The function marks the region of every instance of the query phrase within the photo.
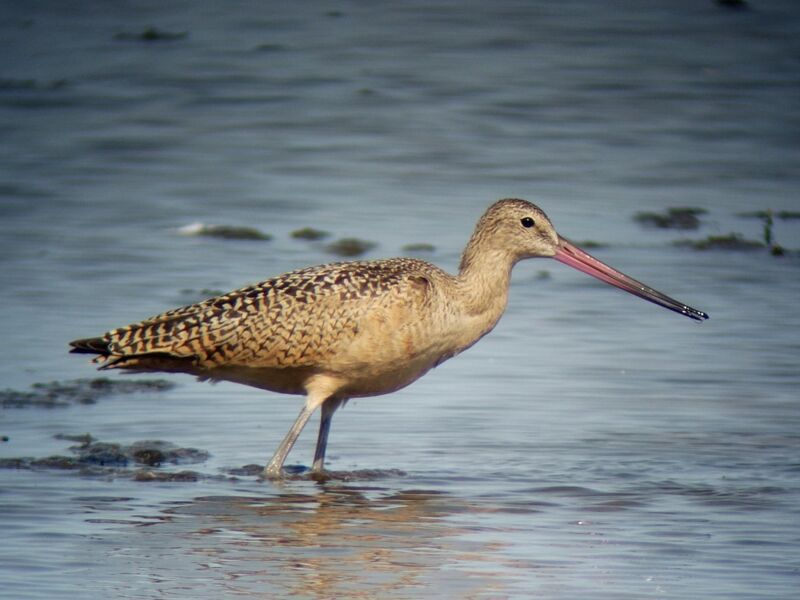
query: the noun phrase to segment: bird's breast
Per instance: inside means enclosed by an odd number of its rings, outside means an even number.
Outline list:
[[[438,365],[469,347],[492,328],[494,324],[468,318],[455,320],[444,319],[434,320],[422,318],[417,321],[405,322],[401,325],[388,320],[376,328],[362,327],[353,341],[336,356],[331,365],[331,371],[342,377],[348,384],[341,394],[353,397],[383,394],[405,387]]]

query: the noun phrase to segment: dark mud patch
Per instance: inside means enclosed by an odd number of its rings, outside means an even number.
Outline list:
[[[746,218],[754,218],[763,220],[772,218],[780,220],[796,220],[800,219],[800,211],[793,211],[783,210],[779,211],[767,210],[760,210],[756,211],[750,211],[738,213],[738,216]]]
[[[313,241],[324,239],[330,236],[330,233],[326,231],[320,230],[310,227],[303,227],[305,228],[298,229],[291,232],[291,237],[295,239],[299,239]]]
[[[326,246],[326,251],[330,253],[345,257],[350,257],[359,256],[376,247],[376,243],[356,238],[342,238]]]
[[[8,389],[0,391],[0,405],[4,408],[54,408],[65,407],[77,404],[93,404],[102,398],[118,395],[137,393],[160,392],[166,391],[175,387],[174,383],[160,379],[151,379],[131,381],[103,378],[79,379],[61,382],[36,383],[32,385],[30,391],[23,391]]]
[[[313,473],[309,467],[299,465],[289,465],[284,467],[284,472],[282,477],[276,480],[277,484],[283,481],[316,481],[316,483],[374,481],[407,476],[404,471],[396,469],[364,469],[349,471],[338,471],[326,470],[321,473]],[[230,475],[239,476],[244,475],[262,478],[264,466],[259,465],[248,465],[244,467],[227,470]]]
[[[207,478],[199,473],[192,471],[167,472],[142,469],[137,471],[133,475],[133,480],[143,482],[195,482]]]
[[[140,32],[122,32],[115,35],[114,39],[120,41],[130,41],[150,43],[155,42],[170,42],[182,40],[188,37],[188,32],[173,32],[162,30],[152,26],[148,26]]]
[[[673,243],[677,246],[688,247],[697,250],[719,250],[748,251],[764,249],[765,245],[761,242],[744,238],[741,234],[735,233],[725,235],[713,236],[698,240],[678,240]]]
[[[260,477],[264,469],[264,465],[253,464],[249,464],[241,467],[238,467],[227,469],[226,472],[231,475],[237,477],[245,476],[246,477]]]
[[[609,247],[609,244],[597,241],[591,240],[580,240],[582,241],[576,242],[578,246],[584,249],[604,249]]]
[[[81,434],[65,434],[64,433],[53,435],[54,439],[75,442],[83,445],[87,445],[91,443],[94,439],[91,435],[87,433]]]
[[[716,0],[716,4],[721,7],[725,9],[736,10],[747,10],[750,8],[748,3],[744,0]]]
[[[9,92],[30,91],[34,92],[59,90],[67,86],[67,79],[60,79],[45,81],[29,78],[18,79],[12,78],[0,78],[0,93],[5,92]]]
[[[89,434],[72,435],[60,434],[55,438],[79,443],[68,448],[70,455],[55,455],[39,458],[24,457],[0,459],[0,469],[78,471],[81,475],[131,478],[137,481],[195,481],[206,477],[195,471],[183,470],[179,471],[159,470],[161,466],[203,463],[208,459],[208,452],[194,448],[179,447],[169,442],[158,440],[141,441],[128,445],[98,441]]]
[[[352,471],[324,471],[321,473],[314,473],[308,472],[304,478],[316,481],[320,483],[333,482],[346,482],[373,481],[406,476],[404,471],[397,469],[361,469]]]
[[[208,452],[190,447],[179,447],[164,441],[158,440],[154,441],[140,441],[126,447],[125,452],[138,464],[157,467],[166,464],[193,464],[205,462],[208,458]]]
[[[287,465],[281,478],[276,480],[277,483],[288,481],[315,481],[319,483],[336,482],[371,481],[406,476],[405,472],[395,469],[366,469],[350,471],[334,471],[326,470],[321,473],[313,473],[309,467],[302,465]],[[264,465],[254,464],[249,464],[242,467],[231,468],[224,471],[229,475],[235,477],[252,477],[263,480]]]
[[[286,50],[286,46],[280,44],[267,42],[260,44],[255,47],[255,51],[260,52],[281,52]]]
[[[129,445],[98,440],[88,433],[80,434],[56,434],[54,438],[77,443],[67,448],[67,453],[41,457],[18,457],[0,458],[0,469],[34,471],[69,471],[84,477],[120,478],[143,482],[190,482],[214,480],[235,482],[243,478],[250,478],[270,484],[263,476],[264,465],[252,464],[226,469],[221,474],[213,475],[192,470],[175,468],[183,465],[204,463],[210,456],[207,451],[189,447],[180,447],[164,440],[142,440]],[[349,471],[325,471],[321,473],[313,473],[310,468],[302,465],[290,465],[285,468],[283,477],[273,483],[296,481],[314,481],[322,484],[330,482],[368,482],[407,476],[405,472],[395,469],[365,469]]]
[[[768,209],[752,212],[740,213],[739,216],[750,218],[757,218],[761,220],[763,224],[763,242],[773,256],[781,256],[785,255],[786,251],[775,239],[773,230],[775,219],[785,220],[800,219],[800,212],[792,211],[775,211]]]
[[[272,239],[271,235],[252,227],[240,226],[218,225],[208,225],[200,223],[196,223],[182,227],[178,230],[180,234],[190,236],[202,236],[228,240],[261,241],[268,241]]]
[[[664,213],[652,212],[639,212],[634,215],[634,220],[643,226],[664,229],[694,230],[700,228],[700,222],[699,216],[707,213],[706,209],[689,207],[674,207],[667,209]]]

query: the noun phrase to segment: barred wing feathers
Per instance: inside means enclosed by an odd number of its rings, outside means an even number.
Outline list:
[[[195,304],[171,310],[143,321],[113,330],[101,337],[72,341],[73,352],[95,353],[102,368],[135,368],[158,358],[187,362],[202,370],[233,365],[276,367],[314,366],[334,354],[357,335],[361,317],[388,295],[404,294],[411,285],[411,293],[427,292],[427,286],[419,286],[419,277],[409,277],[409,267],[431,266],[412,259],[393,259],[386,261],[339,263],[299,270]]]

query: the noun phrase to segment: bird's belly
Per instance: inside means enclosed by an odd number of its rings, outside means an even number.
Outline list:
[[[335,395],[342,398],[361,397],[385,394],[398,390],[412,383],[440,363],[463,350],[467,345],[448,331],[439,331],[434,335],[422,335],[417,331],[399,331],[387,336],[385,330],[378,335],[360,335],[348,346],[339,348],[337,353],[323,357],[308,366],[238,366],[232,365],[214,368],[203,374],[206,378],[231,381],[275,392],[293,394],[304,394],[308,392],[307,386],[312,379],[318,376],[327,376],[336,381]]]
[[[435,361],[423,359],[412,359],[406,361],[382,364],[363,365],[339,374],[346,383],[338,393],[344,397],[360,397],[378,395],[389,393],[407,386],[422,376],[435,365]]]
[[[423,341],[417,336],[399,333],[388,340],[384,339],[382,344],[370,344],[368,353],[356,345],[336,358],[330,370],[346,382],[339,393],[343,396],[352,397],[378,395],[393,392],[410,384],[421,377],[438,364],[457,353],[452,343],[437,336],[432,337],[441,343],[431,342],[430,338]]]
[[[336,395],[342,397],[362,397],[389,393],[408,385],[426,373],[435,364],[429,361],[410,360],[402,363],[349,365],[346,369],[340,365],[323,367],[293,368],[276,368],[233,366],[212,369],[198,375],[203,379],[215,381],[222,380],[238,383],[274,392],[290,394],[306,394],[306,383],[316,374],[330,374],[343,383]]]
[[[279,393],[294,394],[306,394],[305,384],[317,371],[311,367],[293,367],[285,368],[263,367],[233,366],[226,366],[208,370],[198,374],[200,378],[214,381],[221,380],[229,381]]]

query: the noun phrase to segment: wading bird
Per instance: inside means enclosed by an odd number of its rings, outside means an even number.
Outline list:
[[[100,369],[123,369],[132,371],[189,373],[205,380],[227,380],[275,392],[306,395],[301,412],[265,468],[264,477],[280,478],[284,461],[311,415],[321,406],[321,419],[312,472],[322,473],[332,415],[347,399],[385,394],[409,385],[429,370],[473,345],[493,329],[506,308],[512,266],[524,258],[550,257],[651,302],[701,322],[709,316],[659,292],[600,262],[558,234],[542,210],[528,201],[507,198],[492,204],[479,220],[461,258],[458,274],[454,276],[427,262],[409,258],[337,263],[298,270],[213,298],[110,331],[101,336],[71,342],[72,352],[94,354]]]

